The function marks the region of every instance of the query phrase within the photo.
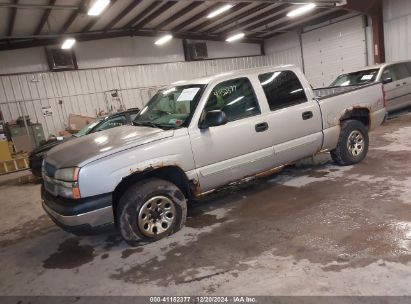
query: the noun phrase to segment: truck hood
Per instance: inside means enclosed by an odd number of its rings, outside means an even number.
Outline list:
[[[46,161],[51,164],[59,168],[78,166],[82,166],[96,160],[127,149],[142,145],[173,136],[174,130],[165,130],[149,127],[127,126],[122,126],[91,134],[65,142],[55,147],[48,152],[46,156]]]

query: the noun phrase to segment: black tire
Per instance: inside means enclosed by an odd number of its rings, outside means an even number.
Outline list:
[[[341,126],[341,130],[339,140],[337,146],[335,150],[331,151],[331,156],[334,162],[341,166],[346,166],[356,164],[362,161],[366,156],[368,151],[369,143],[368,129],[362,122],[355,120],[348,120],[342,122]],[[354,138],[357,131],[361,135],[357,137],[362,138],[362,142],[354,143],[352,139],[354,135]],[[363,147],[359,154],[360,149],[350,148],[354,145],[358,145],[355,147]],[[354,152],[349,152],[354,150],[358,152],[356,156]]]
[[[116,217],[118,228],[123,239],[131,246],[137,246],[146,243],[152,242],[174,233],[181,229],[186,220],[187,208],[187,201],[180,189],[172,183],[161,179],[151,178],[139,182],[130,186],[120,199],[116,212]],[[144,210],[149,211],[148,219],[155,216],[149,213],[158,211],[151,211],[147,209],[147,203],[156,197],[161,197],[165,199],[169,199],[169,203],[172,202],[174,208],[170,214],[174,213],[172,221],[166,231],[151,236],[147,235],[153,233],[154,226],[162,228],[158,225],[169,224],[165,222],[162,222],[160,218],[156,224],[155,220],[149,223],[150,227],[145,230],[142,226],[143,220],[140,218],[145,215]],[[163,210],[159,210],[156,216],[160,217],[159,212],[167,213]],[[153,201],[155,206],[156,202]]]

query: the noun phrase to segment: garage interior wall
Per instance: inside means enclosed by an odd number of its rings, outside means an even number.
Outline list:
[[[386,59],[388,61],[407,60],[411,60],[411,1],[407,0],[385,0],[383,4],[384,20],[384,33],[385,37]]]
[[[285,63],[292,63],[301,67],[301,56],[297,54],[298,48],[291,53],[287,49],[259,57],[260,46],[255,44],[229,44],[216,42],[208,44],[208,49],[211,56],[228,57],[228,53],[239,57],[190,62],[183,62],[184,58],[180,44],[170,46],[167,53],[156,54],[153,49],[141,51],[141,56],[132,56],[137,44],[132,43],[132,51],[127,50],[124,45],[128,41],[112,41],[106,40],[88,42],[86,46],[77,47],[76,54],[80,71],[49,72],[43,49],[39,48],[2,52],[0,62],[3,72],[14,72],[19,74],[0,76],[0,107],[5,121],[14,120],[23,115],[29,115],[32,121],[37,121],[43,124],[46,135],[55,134],[65,129],[68,123],[68,117],[69,113],[91,116],[96,116],[97,111],[106,110],[106,100],[112,98],[109,91],[118,90],[120,98],[127,108],[142,107],[156,91],[160,87],[176,81],[220,73],[227,71],[269,65],[277,65]],[[51,106],[53,114],[44,118],[41,108]],[[29,69],[33,73],[22,73],[23,69]],[[110,50],[110,46],[116,45],[116,50]],[[161,60],[171,61],[166,63],[157,63]],[[99,53],[98,49],[105,49],[103,54]],[[151,40],[145,45],[153,45]],[[100,67],[106,65],[112,67]]]
[[[260,46],[256,44],[229,44],[222,42],[207,42],[208,51],[211,58],[220,58],[202,61],[185,62],[181,41],[176,39],[163,48],[154,47],[153,43],[155,38],[143,37],[129,37],[99,40],[87,42],[79,42],[76,47],[76,56],[80,70],[64,72],[49,72],[43,47],[0,52],[0,74],[8,74],[0,77],[0,108],[6,121],[14,120],[23,115],[29,115],[32,121],[37,121],[43,124],[46,135],[56,134],[67,127],[69,113],[93,116],[100,110],[107,110],[106,100],[111,98],[109,90],[118,90],[121,99],[127,108],[143,106],[158,88],[176,81],[209,75],[237,69],[270,65],[291,64],[304,68],[309,80],[317,87],[329,84],[334,76],[350,69],[360,68],[367,64],[367,49],[369,62],[373,56],[369,46],[371,27],[365,28],[362,16],[351,18],[302,33],[302,48],[299,35],[293,32],[282,34],[265,42],[265,56],[260,56]],[[314,40],[321,35],[323,40],[320,44],[323,54],[310,53],[310,44],[319,43]],[[50,106],[53,112],[52,116],[43,117],[41,107]],[[330,66],[335,66],[335,70],[329,71]],[[365,55],[358,57],[358,51]],[[391,39],[388,34],[385,39]],[[330,62],[331,57],[336,60]],[[353,47],[355,51],[350,52]]]

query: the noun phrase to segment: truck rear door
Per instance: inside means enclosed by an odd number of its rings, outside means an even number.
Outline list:
[[[283,71],[275,71],[258,75],[259,82],[269,105],[270,110],[269,114],[265,117],[269,126],[271,141],[274,148],[274,166],[283,165],[314,154],[321,149],[323,140],[321,111],[318,103],[313,97],[310,91],[308,82],[303,78],[304,86],[300,80],[303,76],[302,74],[298,76],[293,70],[285,70]]]

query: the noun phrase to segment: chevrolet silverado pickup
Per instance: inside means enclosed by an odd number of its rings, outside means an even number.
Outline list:
[[[339,92],[326,92],[322,90],[313,90],[301,71],[292,65],[277,66],[231,72],[204,78],[177,82],[159,91],[138,114],[131,126],[123,126],[89,135],[57,146],[46,154],[43,166],[42,200],[44,209],[54,222],[65,230],[77,234],[95,232],[114,224],[125,241],[133,246],[143,242],[154,241],[178,231],[186,220],[187,202],[228,184],[247,178],[270,174],[299,160],[328,150],[337,165],[352,165],[360,162],[366,157],[369,143],[368,132],[381,124],[385,116],[385,95],[381,83],[368,84]]]

